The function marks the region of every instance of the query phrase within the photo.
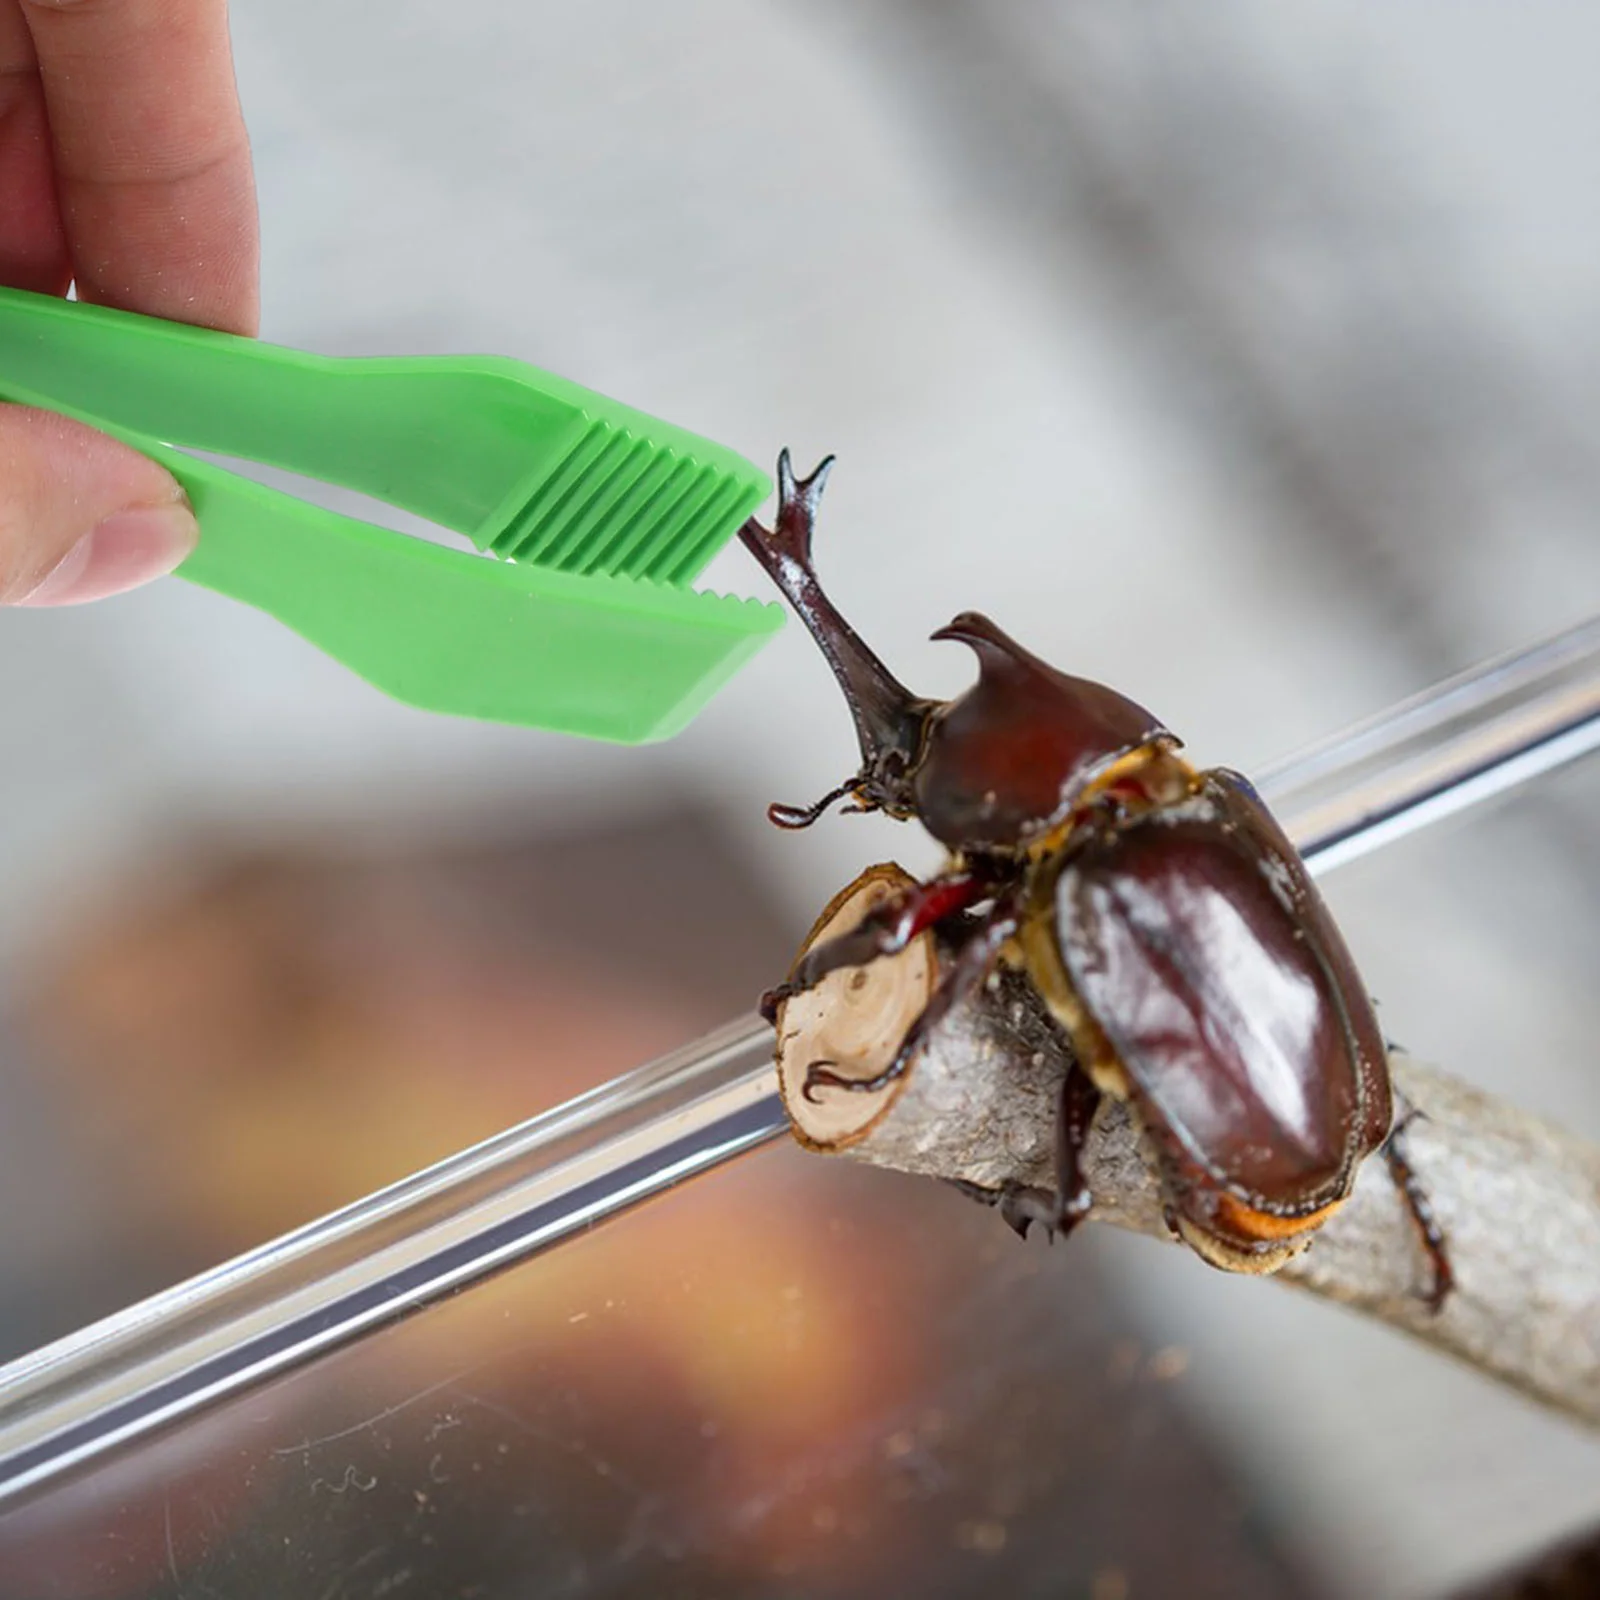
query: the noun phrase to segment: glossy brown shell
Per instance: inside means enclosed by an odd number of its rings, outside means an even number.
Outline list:
[[[967,642],[978,656],[979,678],[976,686],[933,713],[913,777],[914,812],[933,835],[955,851],[1013,852],[1047,831],[1070,811],[1085,785],[1119,758],[1158,737],[1172,738],[1153,714],[1102,684],[1060,673],[1020,646],[984,616],[965,612],[932,637]]]
[[[1054,883],[1055,934],[1065,982],[1124,1070],[1131,1097],[1161,1156],[1179,1212],[1208,1230],[1238,1235],[1239,1207],[1274,1218],[1307,1218],[1348,1195],[1357,1166],[1389,1133],[1392,1105],[1382,1034],[1346,946],[1297,854],[1249,787],[1233,773],[1207,773],[1195,798],[1102,833],[1070,857]]]

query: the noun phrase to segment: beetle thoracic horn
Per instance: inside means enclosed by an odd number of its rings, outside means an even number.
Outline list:
[[[825,458],[807,479],[796,480],[787,450],[778,461],[779,508],[771,531],[751,517],[740,531],[740,539],[781,591],[816,640],[842,688],[854,722],[863,758],[862,774],[844,786],[845,792],[861,783],[866,798],[874,793],[873,778],[886,782],[890,789],[915,758],[932,704],[911,694],[859,637],[822,590],[812,562],[811,544],[817,509],[833,458]]]
[[[1010,656],[1032,656],[982,613],[968,610],[958,614],[949,623],[933,632],[929,637],[935,641],[957,641],[967,643],[976,650],[991,649]]]

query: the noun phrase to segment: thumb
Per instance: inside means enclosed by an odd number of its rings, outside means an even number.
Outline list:
[[[194,549],[199,526],[179,485],[162,467],[127,446],[73,420],[45,411],[0,403],[0,605],[49,606],[83,603],[130,589],[171,571]]]

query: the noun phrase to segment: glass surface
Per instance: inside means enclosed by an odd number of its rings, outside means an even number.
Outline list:
[[[783,1144],[663,1197],[619,1227],[584,1232],[525,1270],[500,1276],[163,1432],[148,1434],[0,1513],[0,1593],[52,1600],[98,1596],[432,1595],[436,1596],[954,1595],[1179,1592],[1186,1571],[1206,1571],[1219,1597],[1319,1592],[1281,1551],[1268,1508],[1215,1459],[1178,1402],[1186,1367],[1181,1351],[1146,1348],[1097,1283],[1090,1260],[1063,1275],[1058,1251],[1020,1250],[989,1213],[948,1190],[913,1192],[891,1175],[819,1164]],[[1152,1507],[1162,1516],[1162,1538],[1146,1536]]]

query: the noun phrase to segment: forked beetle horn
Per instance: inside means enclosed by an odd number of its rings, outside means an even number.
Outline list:
[[[738,536],[792,606],[819,645],[843,691],[854,722],[863,758],[862,781],[903,773],[915,757],[931,703],[913,696],[859,637],[822,590],[812,561],[812,542],[818,506],[834,458],[826,457],[808,478],[796,480],[787,449],[778,459],[779,506],[773,530],[750,518]]]

